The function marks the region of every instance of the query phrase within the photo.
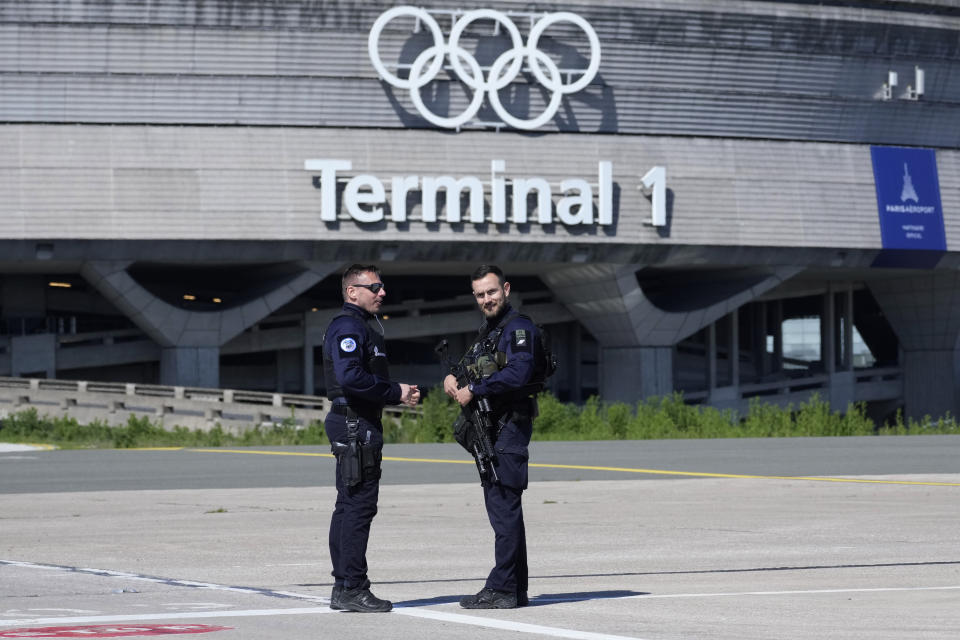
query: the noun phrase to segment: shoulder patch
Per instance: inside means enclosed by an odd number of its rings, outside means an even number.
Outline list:
[[[531,351],[530,334],[526,329],[516,329],[512,335],[512,344],[514,351]]]
[[[349,356],[357,355],[358,341],[358,336],[354,335],[348,335],[341,338],[339,344],[340,355]]]

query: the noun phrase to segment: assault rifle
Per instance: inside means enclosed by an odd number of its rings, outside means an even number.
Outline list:
[[[455,440],[473,456],[481,479],[489,477],[492,482],[499,483],[499,477],[496,471],[498,461],[491,437],[494,427],[491,417],[492,412],[489,400],[485,397],[475,395],[471,402],[461,408],[461,412],[453,426]],[[435,349],[444,364],[448,365],[460,388],[473,384],[478,384],[482,381],[479,375],[461,363],[453,363],[448,356],[448,340],[442,340]]]

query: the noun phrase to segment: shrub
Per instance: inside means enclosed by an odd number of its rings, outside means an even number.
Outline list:
[[[633,407],[623,403],[605,403],[593,395],[581,406],[561,402],[545,391],[538,396],[539,412],[533,423],[533,439],[538,440],[583,440],[819,436],[923,434],[960,434],[960,425],[950,413],[936,420],[928,416],[921,420],[905,419],[899,411],[891,423],[876,427],[866,414],[865,406],[859,403],[846,406],[846,412],[832,411],[829,404],[815,395],[795,408],[792,404],[782,408],[753,398],[744,417],[732,411],[686,404],[681,393],[645,399]],[[306,445],[328,444],[323,425],[316,422],[300,426],[293,415],[278,424],[256,426],[239,435],[227,434],[218,424],[209,430],[191,430],[178,426],[166,429],[148,417],[130,416],[124,426],[112,427],[99,421],[84,426],[69,416],[40,416],[34,407],[0,419],[0,441],[46,443],[67,447],[225,446]],[[406,413],[398,419],[384,419],[384,441],[390,443],[453,442],[452,426],[459,412],[459,406],[438,387],[425,394],[420,414]]]

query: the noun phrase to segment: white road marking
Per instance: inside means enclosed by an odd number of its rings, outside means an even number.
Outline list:
[[[236,587],[189,580],[182,580],[151,576],[120,571],[41,564],[28,562],[7,560],[0,560],[0,565],[16,566],[25,568],[72,573],[79,573],[141,581],[172,586],[182,586],[201,589],[258,595],[282,598],[290,598],[309,601],[321,604],[329,604],[329,598],[325,597],[248,587]]]
[[[222,609],[230,607],[231,605],[223,603],[207,602],[176,602],[174,603],[161,603],[160,606],[164,607],[168,607],[173,610],[181,609],[185,610],[202,611],[217,609]]]
[[[0,453],[13,452],[38,451],[41,450],[51,450],[56,448],[50,445],[4,443],[0,443]]]
[[[308,615],[338,613],[326,607],[296,608],[222,611],[208,612],[155,613],[132,615],[109,615],[66,617],[12,619],[0,620],[0,626],[18,626],[139,622],[154,620],[172,621],[177,620],[288,615]],[[428,610],[410,609],[395,609],[393,613],[414,617],[468,625],[579,640],[643,640],[638,638],[578,631],[538,625]]]
[[[643,640],[639,638],[582,631],[571,630],[512,621],[478,617],[432,610],[408,608],[394,609],[393,613],[414,617],[503,630],[542,635],[559,638],[567,638],[577,640]]]
[[[111,615],[10,619],[0,619],[0,626],[27,625],[132,622],[155,620],[177,620],[287,615],[308,615],[336,613],[327,606],[314,607],[243,610],[150,613],[131,615]],[[643,640],[638,638],[558,628],[409,606],[400,604],[393,610],[394,614],[453,623],[577,640]],[[211,583],[153,577],[123,572],[87,568],[83,569],[25,562],[0,560],[0,565],[4,564],[38,569],[88,573],[95,575],[150,581],[164,584],[294,599],[326,604],[330,601],[323,597],[301,593],[252,588],[233,587]],[[946,586],[830,589],[738,592],[643,594],[597,598],[607,600],[729,597],[894,592],[915,592],[960,589],[960,584]],[[536,602],[583,602],[583,597],[565,598],[536,598]]]
[[[129,615],[109,615],[41,618],[23,619],[0,619],[0,626],[14,625],[19,626],[49,624],[47,625],[128,622],[141,622],[149,620],[175,620],[243,617],[287,615],[327,614],[336,612],[326,607],[306,607],[304,608],[290,608],[246,610],[191,612],[170,613],[170,612]]]
[[[860,588],[838,589],[800,590],[741,592],[713,593],[657,594],[624,596],[625,599],[688,598],[707,597],[756,596],[799,595],[887,592],[903,592],[949,590],[955,590],[960,589],[960,585],[947,585],[943,586],[921,587]]]

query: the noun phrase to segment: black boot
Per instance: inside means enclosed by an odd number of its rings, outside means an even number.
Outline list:
[[[368,587],[360,589],[344,589],[340,595],[339,604],[340,608],[344,610],[356,612],[389,612],[392,608],[392,603],[387,600],[383,600],[378,598],[372,594]]]
[[[481,591],[474,595],[463,596],[459,603],[461,608],[470,609],[509,609],[516,608],[518,603],[516,594],[492,589],[484,587]]]
[[[342,610],[342,606],[340,604],[341,595],[343,590],[343,586],[335,584],[331,594],[329,608],[335,610]]]

